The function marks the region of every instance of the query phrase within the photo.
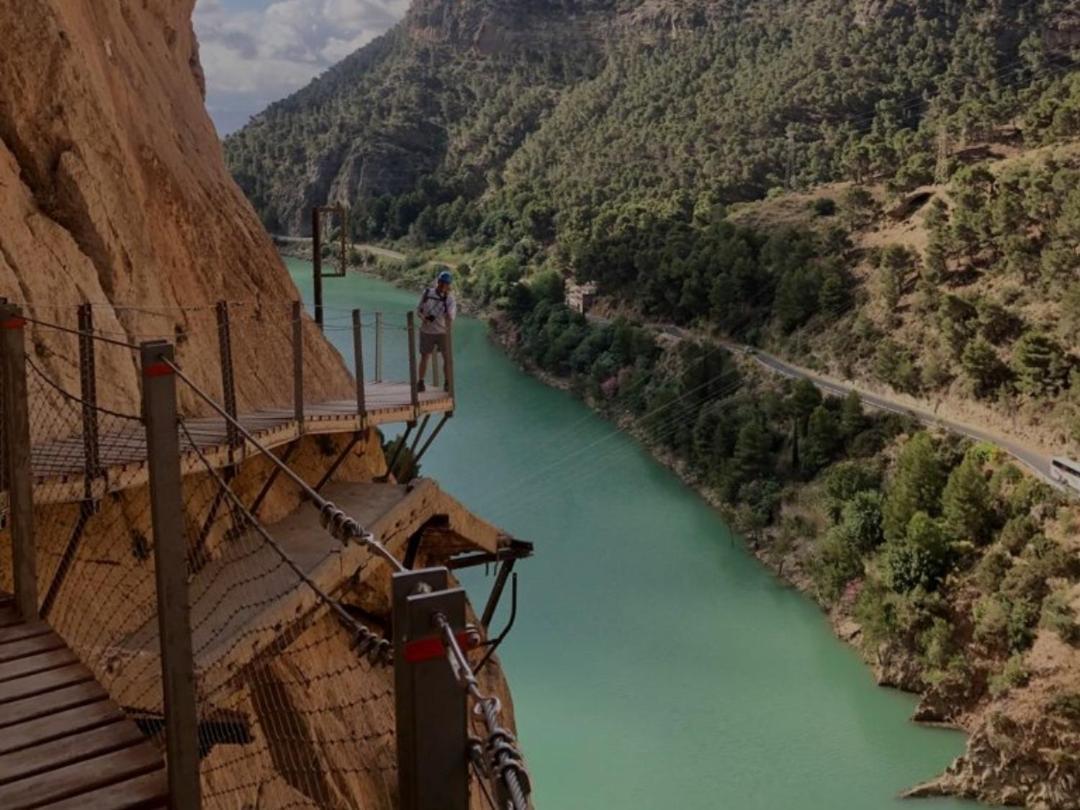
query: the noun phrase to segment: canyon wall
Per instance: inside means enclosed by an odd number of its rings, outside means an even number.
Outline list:
[[[298,294],[251,207],[225,169],[220,144],[204,106],[204,81],[190,17],[196,0],[10,0],[0,5],[0,256],[0,295],[19,303],[35,318],[74,327],[76,304],[93,302],[95,326],[109,336],[132,342],[158,337],[177,339],[181,361],[212,394],[219,391],[217,330],[212,305],[219,300],[233,301],[234,333],[259,338],[234,341],[240,405],[288,400],[291,365],[289,304]],[[336,353],[307,322],[305,351],[309,397],[348,392],[348,375]],[[115,406],[136,402],[135,353],[114,347],[100,352],[99,375],[102,401]],[[74,337],[34,326],[33,342],[40,361],[71,390],[78,391]]]

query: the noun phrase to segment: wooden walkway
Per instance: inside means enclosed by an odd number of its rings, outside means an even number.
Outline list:
[[[196,671],[201,694],[217,693],[289,632],[293,624],[327,608],[312,589],[302,584],[293,569],[281,565],[277,553],[263,542],[255,551],[244,551],[243,567],[249,578],[240,582],[224,572],[236,563],[227,557],[212,561],[190,580],[191,614]],[[481,550],[493,553],[511,541],[502,531],[475,516],[428,478],[405,485],[382,483],[331,483],[323,493],[375,533],[386,548],[402,559],[410,537],[437,518],[442,534],[457,538],[454,546],[443,540],[438,547],[446,556],[455,551]],[[379,581],[387,572],[386,564],[371,564],[371,553],[358,544],[343,546],[321,528],[316,510],[305,506],[267,529],[282,549],[324,593],[339,598],[347,588]],[[156,622],[149,622],[131,636],[110,648],[109,655],[120,675],[109,685],[115,699],[128,708],[153,714],[162,701],[160,680],[146,677],[155,670],[158,642]],[[213,715],[218,707],[200,700],[201,720]]]
[[[356,400],[344,400],[305,405],[303,425],[297,421],[292,408],[270,409],[239,415],[238,420],[257,440],[269,449],[290,443],[302,435],[347,433],[385,424],[414,422],[425,416],[449,413],[454,409],[454,400],[444,391],[420,392],[418,407],[412,404],[410,384],[406,383],[366,383],[365,411],[359,414]],[[144,428],[140,422],[112,419],[99,437],[99,453],[103,474],[92,482],[92,497],[99,498],[109,493],[146,484],[148,479],[147,457]],[[32,456],[36,504],[81,501],[85,493],[85,450],[82,436],[77,434],[71,437],[33,445]],[[210,463],[218,467],[241,462],[259,452],[250,442],[231,450],[228,445],[226,424],[223,418],[185,419],[187,430]],[[181,432],[182,472],[188,474],[206,469],[185,436]]]
[[[51,810],[119,810],[123,808],[167,808],[167,783],[162,754],[122,712],[58,636],[43,622],[23,622],[11,607],[0,605],[0,809],[13,810],[44,808]]]

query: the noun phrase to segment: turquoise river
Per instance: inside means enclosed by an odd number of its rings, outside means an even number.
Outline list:
[[[535,557],[520,564],[520,614],[500,655],[514,694],[521,743],[534,780],[536,805],[542,810],[896,810],[901,807],[955,808],[972,806],[958,801],[901,802],[898,791],[935,775],[963,750],[962,734],[916,727],[908,719],[915,704],[912,697],[877,687],[856,654],[833,636],[824,615],[808,599],[779,582],[747,553],[716,512],[638,446],[576,400],[525,375],[489,340],[480,321],[461,318],[455,332],[458,409],[424,461],[423,471],[480,515],[537,546]],[[328,334],[352,363],[347,309],[387,312],[387,324],[401,324],[415,297],[376,280],[352,275],[326,281]],[[387,379],[406,379],[403,332],[389,330],[386,351]],[[305,296],[311,293],[310,264],[289,260],[290,270]],[[477,602],[486,597],[489,581],[479,574],[466,582]]]

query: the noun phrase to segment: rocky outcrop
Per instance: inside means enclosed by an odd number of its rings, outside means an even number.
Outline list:
[[[0,294],[21,303],[36,317],[74,327],[76,304],[93,301],[97,328],[134,342],[152,336],[183,339],[180,359],[215,392],[220,384],[215,363],[217,336],[212,311],[181,310],[227,298],[248,307],[237,315],[265,325],[258,341],[238,342],[235,349],[241,404],[284,400],[288,367],[288,302],[298,295],[254,212],[225,169],[220,144],[203,104],[204,82],[190,16],[195,0],[114,0],[11,0],[0,5],[0,30],[8,32],[0,56]],[[99,360],[102,400],[111,405],[135,405],[136,373],[132,352],[111,349]],[[334,351],[309,327],[306,350],[312,396],[347,390],[347,373]],[[77,391],[74,338],[35,328],[33,338],[41,359],[53,374]]]

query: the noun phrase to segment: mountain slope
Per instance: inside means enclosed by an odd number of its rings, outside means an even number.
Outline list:
[[[304,234],[307,206],[330,198],[365,209],[359,225],[369,236],[404,236],[420,219],[419,238],[438,238],[495,213],[521,220],[529,203],[553,208],[559,234],[571,234],[607,204],[684,196],[729,201],[758,198],[774,187],[880,174],[907,186],[932,179],[942,168],[938,158],[1014,119],[1040,99],[1046,108],[1024,136],[1075,129],[1076,121],[1057,115],[1054,93],[1080,31],[1075,3],[1022,0],[973,6],[936,0],[886,0],[853,4],[836,0],[729,0],[722,2],[651,0],[528,3],[517,0],[467,2],[417,1],[400,27],[347,59],[295,95],[272,106],[226,143],[229,165],[269,226]],[[466,203],[483,197],[487,202],[470,212]]]

